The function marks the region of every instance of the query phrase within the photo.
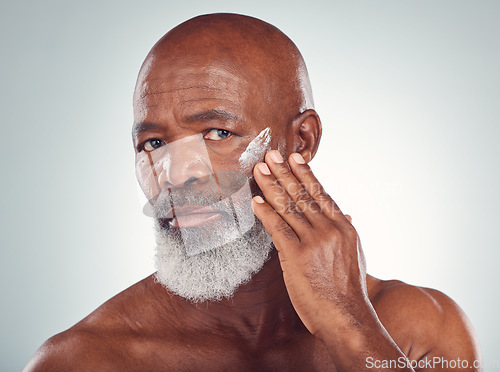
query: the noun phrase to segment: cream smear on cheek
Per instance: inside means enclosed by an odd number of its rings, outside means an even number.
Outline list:
[[[247,172],[251,172],[256,163],[263,160],[265,153],[270,150],[271,128],[267,127],[259,133],[259,135],[251,141],[245,150],[239,158],[239,164],[242,171]]]

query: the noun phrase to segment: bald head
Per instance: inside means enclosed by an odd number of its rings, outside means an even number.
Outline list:
[[[279,150],[285,155],[299,151],[305,159],[312,159],[317,149],[321,135],[321,123],[313,107],[312,95],[306,67],[302,57],[294,43],[276,27],[255,18],[233,14],[211,14],[193,18],[172,29],[156,43],[146,58],[140,70],[134,95],[134,142],[138,154],[144,149],[144,144],[154,138],[156,147],[193,135],[202,133],[210,138],[211,130],[217,129],[224,137],[215,136],[216,141],[230,136],[229,140],[218,142],[218,147],[227,146],[226,152],[234,155],[221,157],[220,167],[228,170],[235,165],[234,154],[241,153],[252,139],[268,127],[272,133],[270,146]]]
[[[210,14],[193,18],[175,27],[160,39],[149,53],[140,71],[135,96],[136,101],[151,93],[151,80],[160,78],[162,74],[175,74],[175,68],[191,66],[209,71],[221,68],[252,83],[248,88],[249,92],[240,91],[241,95],[254,93],[260,96],[262,100],[260,110],[273,112],[273,119],[280,121],[284,124],[303,111],[313,108],[313,100],[307,70],[302,57],[294,43],[276,27],[255,18],[233,14]],[[160,89],[169,89],[164,86]]]

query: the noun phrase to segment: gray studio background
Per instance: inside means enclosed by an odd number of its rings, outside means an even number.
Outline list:
[[[0,371],[19,371],[45,339],[70,327],[110,297],[153,272],[154,243],[150,219],[144,216],[135,180],[133,151],[130,135],[132,120],[132,94],[137,73],[148,50],[168,29],[194,15],[220,11],[243,13],[259,17],[283,29],[299,46],[308,64],[318,111],[323,120],[324,138],[312,167],[344,211],[350,213],[362,239],[370,273],[382,279],[397,278],[413,284],[438,288],[452,297],[466,311],[478,333],[487,364],[500,360],[498,269],[500,258],[499,215],[499,165],[500,7],[499,1],[260,1],[244,2],[222,1],[85,1],[2,1],[0,10],[1,140],[1,316]]]

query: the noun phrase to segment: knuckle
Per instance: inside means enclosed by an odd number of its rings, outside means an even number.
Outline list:
[[[302,189],[295,193],[294,195],[297,204],[302,203],[308,203],[311,199],[310,195],[303,189]]]
[[[282,236],[284,238],[288,240],[289,240],[293,239],[295,234],[294,233],[291,229],[285,222],[281,222],[275,227],[274,234],[278,234]],[[273,236],[273,234],[270,235]]]
[[[322,185],[318,182],[317,182],[313,184],[311,188],[311,196],[319,200],[326,200],[330,199],[330,195],[326,192]]]
[[[293,217],[299,220],[304,220],[305,222],[305,217],[302,210],[298,204],[292,200],[291,199],[287,199],[281,206],[281,207],[279,211],[282,215],[294,216]]]
[[[275,209],[279,212],[284,212],[287,207],[288,202],[289,204],[289,199],[284,195],[280,195],[275,198],[274,203]]]
[[[297,195],[297,199],[296,203],[299,210],[303,212],[307,211],[312,212],[316,212],[320,211],[320,208],[315,201],[311,197],[308,193],[299,193],[301,194]]]
[[[353,243],[351,242],[357,241],[358,237],[356,230],[351,226],[353,225],[334,224],[334,226],[328,233],[328,238],[332,243],[341,245],[348,244]]]
[[[306,167],[302,167],[300,171],[302,172],[303,176],[309,179],[310,178],[315,178],[312,170],[311,167],[309,167],[306,163]]]
[[[337,227],[335,226],[329,230],[327,234],[327,239],[330,241],[334,242],[334,243],[340,240],[341,238],[341,234]]]
[[[280,212],[282,212],[284,214],[292,214],[297,213],[297,210],[295,204],[293,201],[287,198],[281,205]]]
[[[273,179],[275,180],[271,181],[271,185],[274,189],[275,187],[279,193],[283,193],[284,191],[281,186],[278,180],[277,179]]]
[[[323,212],[321,208],[314,200],[310,200],[308,204],[308,209],[310,212],[317,213],[321,213]]]
[[[278,179],[285,179],[289,178],[292,173],[288,166],[284,165],[283,165],[279,168],[278,172],[280,176]]]
[[[342,213],[338,205],[331,199],[327,202],[327,203],[330,210],[333,215],[339,214],[343,214]]]

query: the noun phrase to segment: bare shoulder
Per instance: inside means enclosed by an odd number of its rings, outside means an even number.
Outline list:
[[[45,342],[36,352],[26,366],[24,371],[66,371],[70,370],[75,371],[94,370],[103,369],[95,367],[102,367],[105,363],[105,353],[99,352],[102,347],[102,343],[97,332],[86,331],[75,329],[70,329],[52,337]]]
[[[381,322],[404,353],[413,360],[418,360],[425,356],[431,358],[435,356],[451,359],[466,359],[471,361],[479,359],[479,344],[472,326],[466,315],[452,299],[438,290],[410,285],[398,280],[384,281],[370,277],[370,299]]]
[[[123,291],[106,302],[81,321],[69,329],[48,339],[36,352],[26,366],[24,371],[83,371],[98,370],[115,371],[131,369],[127,356],[142,352],[134,346],[140,344],[143,338],[148,337],[150,319],[151,305],[150,297],[154,281],[153,277],[148,277]]]

